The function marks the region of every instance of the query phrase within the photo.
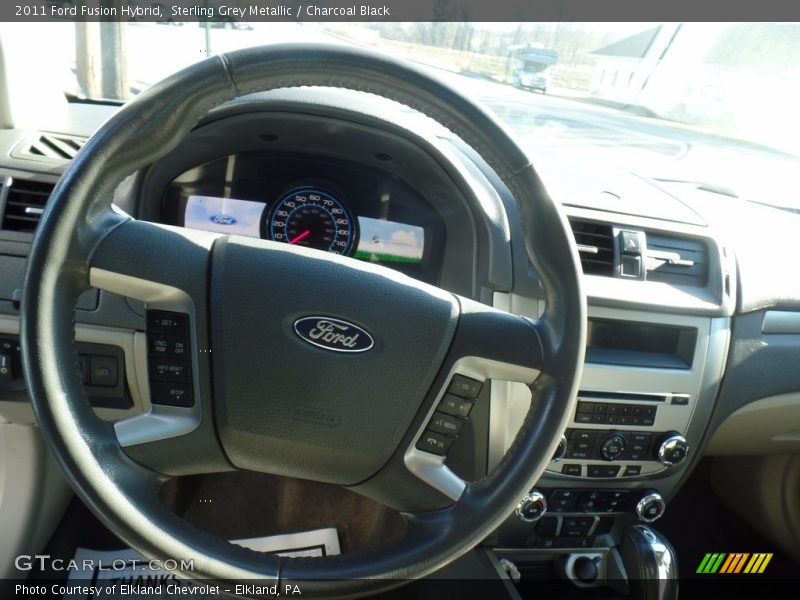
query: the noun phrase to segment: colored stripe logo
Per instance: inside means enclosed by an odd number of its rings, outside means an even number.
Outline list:
[[[748,574],[759,574],[763,573],[773,556],[773,553],[706,553],[696,571],[699,574],[737,574],[741,573]]]

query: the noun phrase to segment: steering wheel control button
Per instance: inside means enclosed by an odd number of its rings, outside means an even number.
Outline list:
[[[680,464],[688,457],[689,449],[689,445],[687,441],[683,436],[676,432],[669,432],[663,436],[660,441],[657,456],[659,462],[666,466],[674,466]]]
[[[437,455],[444,456],[447,452],[452,444],[455,440],[455,438],[430,431],[425,431],[420,438],[416,446],[420,450],[432,453]]]
[[[612,461],[621,457],[625,451],[626,443],[624,436],[618,433],[614,433],[609,435],[601,442],[599,450],[601,458],[605,460]]]
[[[474,399],[478,397],[482,388],[483,384],[482,382],[462,375],[457,374],[452,377],[451,383],[448,388],[448,393],[456,395],[463,398]]]
[[[188,338],[188,316],[184,314],[170,311],[154,310],[147,310],[147,328],[148,334],[160,334],[183,338]]]
[[[547,503],[544,496],[541,492],[534,490],[524,497],[517,506],[515,510],[516,516],[525,523],[532,523],[537,521],[544,515],[547,510]]]
[[[431,419],[428,428],[431,431],[451,436],[457,436],[461,429],[465,421],[462,419],[440,412],[436,412]]]
[[[148,335],[148,351],[151,356],[162,356],[176,358],[184,358],[188,356],[188,344],[186,340],[181,338],[174,338],[165,336],[153,335]]]
[[[162,381],[183,382],[191,382],[191,368],[188,362],[165,359],[151,359],[150,364],[150,372],[153,379]]]
[[[465,418],[468,417],[474,403],[462,397],[447,393],[441,401],[438,410],[449,415]]]
[[[157,404],[181,407],[191,407],[193,404],[193,396],[192,387],[188,385],[182,384],[162,382],[151,382],[151,402]]]
[[[650,523],[660,518],[665,513],[666,503],[660,494],[653,492],[642,497],[637,504],[635,510],[637,515],[641,521]]]
[[[147,310],[147,344],[149,359],[148,370],[152,403],[182,407],[190,407],[194,404],[193,391],[191,385],[192,378],[191,357],[191,345],[189,339],[189,320],[187,314],[160,310]]]
[[[117,358],[112,356],[101,356],[93,355],[89,357],[89,384],[93,386],[102,387],[115,387],[118,382],[118,365]]]

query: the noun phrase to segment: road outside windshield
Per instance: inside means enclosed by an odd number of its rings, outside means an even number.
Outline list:
[[[36,38],[53,46],[52,59],[63,62],[64,88],[74,99],[126,100],[172,72],[207,56],[253,45],[302,41],[373,47],[409,59],[491,109],[508,125],[519,141],[539,160],[567,156],[578,165],[626,169],[647,178],[701,184],[739,197],[800,211],[800,200],[794,189],[800,170],[800,110],[800,24],[620,23],[254,23],[226,21],[215,23],[67,23],[36,27]],[[21,27],[7,33],[25,37]]]

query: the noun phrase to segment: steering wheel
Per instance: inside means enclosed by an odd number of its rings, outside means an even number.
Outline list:
[[[584,353],[586,311],[577,252],[564,215],[547,194],[528,158],[494,117],[450,87],[415,67],[373,52],[339,46],[290,44],[242,50],[206,59],[162,81],[125,105],[89,140],[67,168],[54,191],[30,253],[21,324],[24,368],[39,426],[76,493],[112,531],[148,558],[193,559],[193,570],[177,570],[179,576],[216,581],[257,580],[301,585],[305,594],[331,597],[366,595],[429,574],[468,551],[494,530],[538,480],[555,450],[573,407]],[[110,205],[117,183],[172,150],[213,106],[253,92],[301,86],[330,86],[371,93],[403,103],[439,121],[473,147],[497,173],[516,199],[528,254],[546,291],[546,313],[535,321],[496,310],[371,264],[274,242],[201,232],[135,220]],[[159,503],[158,490],[166,476],[236,468],[346,485],[402,511],[408,524],[402,538],[379,549],[324,558],[284,558],[245,549],[195,529]],[[188,346],[180,385],[151,388],[151,406],[145,414],[113,424],[96,418],[80,381],[74,337],[74,308],[77,297],[90,286],[146,301],[149,327],[180,335]],[[451,472],[425,430],[439,403],[455,402],[455,412],[468,410],[478,387],[492,378],[530,383],[535,401],[506,457],[483,479],[467,483]]]

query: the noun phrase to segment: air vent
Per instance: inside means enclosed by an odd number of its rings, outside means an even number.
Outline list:
[[[584,274],[607,276],[614,276],[614,239],[611,225],[570,219],[570,222],[578,249]]]
[[[707,285],[708,273],[708,248],[702,241],[647,232],[646,275],[647,280],[667,283],[671,285],[703,286]]]
[[[3,216],[2,225],[3,230],[32,233],[36,228],[44,211],[45,206],[54,187],[54,183],[49,183],[15,179],[11,181],[7,196],[5,212]]]
[[[73,159],[77,153],[86,142],[86,138],[62,134],[42,133],[26,141],[18,151],[13,153],[16,157],[23,158],[31,158],[59,162],[67,162]]]

